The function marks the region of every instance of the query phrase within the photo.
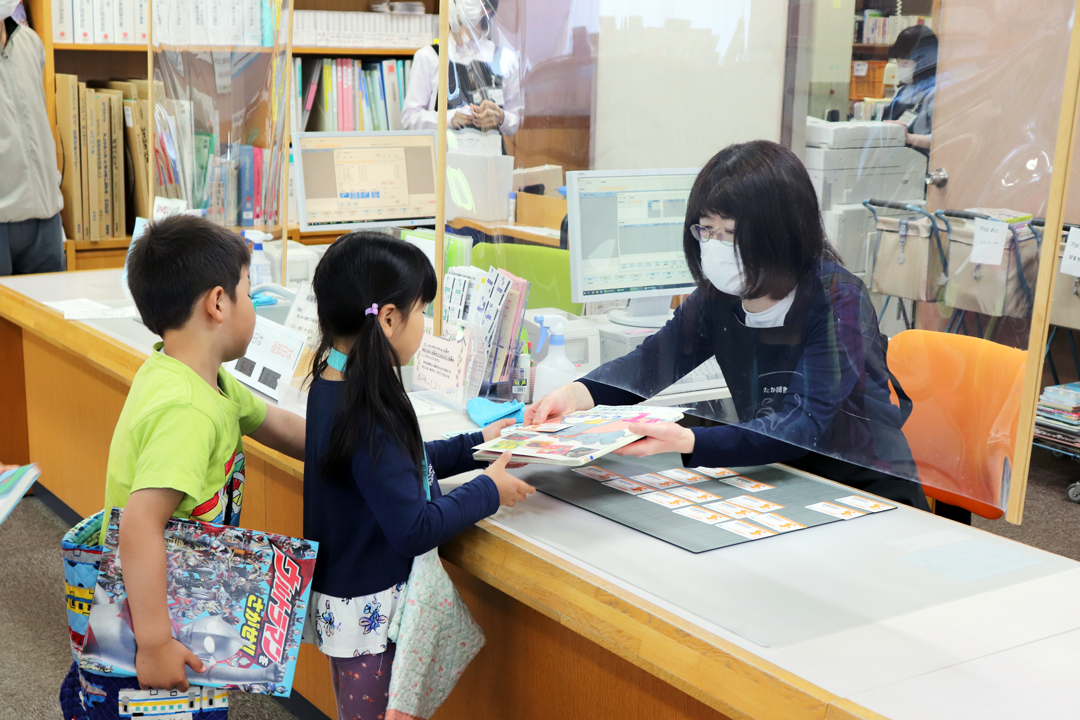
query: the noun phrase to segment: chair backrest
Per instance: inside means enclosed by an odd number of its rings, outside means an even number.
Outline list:
[[[556,308],[578,315],[582,313],[583,304],[571,302],[569,251],[560,249],[531,245],[504,243],[477,243],[472,250],[471,265],[486,270],[492,266],[502,269],[531,282],[528,304],[530,308]]]
[[[887,364],[913,402],[913,410],[903,429],[917,466],[926,495],[994,520],[1005,513],[1027,352],[974,337],[921,330],[902,331],[889,342]]]

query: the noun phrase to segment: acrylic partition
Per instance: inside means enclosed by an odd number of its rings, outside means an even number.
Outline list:
[[[288,58],[291,10],[289,0],[199,3],[180,0],[154,0],[150,48],[153,95],[155,210],[157,215],[181,210],[199,213],[215,223],[239,230],[259,230],[280,239],[287,224],[287,163],[283,162],[288,145],[287,118],[290,76]]]
[[[1030,454],[1052,272],[1042,241],[1059,217],[1065,181],[1051,171],[1069,156],[1070,129],[1058,149],[1059,117],[1073,113],[1077,78],[1068,75],[1073,2],[945,0],[904,2],[904,15],[861,29],[871,43],[853,42],[854,0],[723,2],[455,0],[449,6],[443,334],[452,334],[472,320],[467,288],[528,280],[522,321],[511,302],[482,329],[496,349],[480,393],[514,399],[514,359],[524,347],[544,368],[541,325],[562,326],[572,369],[546,370],[535,398],[577,377],[583,382],[555,395],[554,410],[644,402],[681,406],[696,426],[689,463],[710,467],[782,462],[903,503],[926,507],[928,497],[947,513],[1003,517],[1019,522]],[[676,433],[664,448],[686,450],[687,437]]]

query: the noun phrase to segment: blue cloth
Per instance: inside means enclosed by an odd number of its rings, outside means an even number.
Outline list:
[[[304,537],[321,543],[313,580],[313,591],[344,599],[378,592],[408,579],[413,558],[443,543],[481,519],[498,511],[499,493],[490,477],[483,474],[443,496],[436,479],[483,467],[472,459],[472,447],[484,441],[480,432],[425,444],[429,465],[430,502],[426,502],[420,486],[420,469],[402,446],[380,427],[374,433],[379,456],[373,458],[365,444],[353,456],[351,477],[344,481],[324,477],[321,469],[342,395],[343,383],[319,378],[314,379],[308,397],[304,484]]]
[[[524,421],[524,403],[517,401],[499,403],[480,397],[475,397],[466,404],[467,415],[478,425],[484,427],[498,420],[511,417],[520,423]]]

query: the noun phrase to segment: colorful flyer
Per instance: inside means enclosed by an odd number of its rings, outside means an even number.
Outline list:
[[[572,468],[573,471],[582,475],[604,482],[624,478],[620,475],[604,469],[598,466],[585,466],[587,467]]]
[[[548,433],[555,433],[570,427],[570,424],[556,423],[545,423],[538,425],[524,426],[519,429],[531,432]]]
[[[673,512],[695,520],[709,524],[716,524],[730,519],[719,513],[707,510],[703,508],[695,506],[687,506],[689,507],[677,508]]]
[[[725,468],[716,467],[712,468],[702,467],[692,468],[695,472],[703,474],[711,478],[717,479],[738,474],[733,471]]]
[[[781,509],[785,506],[757,498],[744,495],[727,499],[732,503],[760,513],[765,513]]]
[[[601,483],[607,487],[634,495],[640,495],[646,493],[653,492],[653,488],[635,483],[620,477],[619,479]]]
[[[805,526],[779,515],[773,513],[759,514],[753,518],[753,521],[780,533],[803,529]]]
[[[631,479],[640,483],[652,486],[661,489],[683,487],[681,483],[661,476],[657,474],[649,473],[644,475],[633,476]]]
[[[691,502],[682,498],[660,491],[656,491],[640,495],[638,497],[663,506],[673,508],[681,508],[692,504]]]
[[[739,488],[749,492],[760,492],[764,490],[773,489],[774,486],[756,481],[737,475],[733,475],[720,478],[720,481]]]
[[[750,539],[757,539],[775,535],[776,533],[760,528],[751,525],[745,522],[737,520],[727,522],[716,525],[718,527]]]
[[[805,507],[811,510],[842,519],[852,519],[864,515],[864,513],[828,502],[819,502]]]
[[[738,519],[742,517],[751,518],[758,514],[747,509],[726,501],[720,501],[707,504],[704,506],[707,508]]]
[[[722,499],[721,497],[705,491],[700,490],[687,486],[683,486],[676,488],[671,488],[670,493],[689,500],[696,503],[704,503],[718,501]]]
[[[841,503],[862,510],[873,513],[894,509],[895,506],[884,503],[859,496],[852,495],[836,499],[836,502]]]
[[[669,469],[671,470],[659,471],[659,474],[665,477],[685,483],[701,482],[700,476],[698,476],[693,473],[683,469]]]

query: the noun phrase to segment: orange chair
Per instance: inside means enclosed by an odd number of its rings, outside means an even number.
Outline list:
[[[889,342],[887,359],[889,368],[913,402],[913,411],[903,428],[927,496],[994,520],[1002,516],[1007,503],[1013,452],[1015,445],[1026,352],[974,337],[921,330],[902,331]]]

